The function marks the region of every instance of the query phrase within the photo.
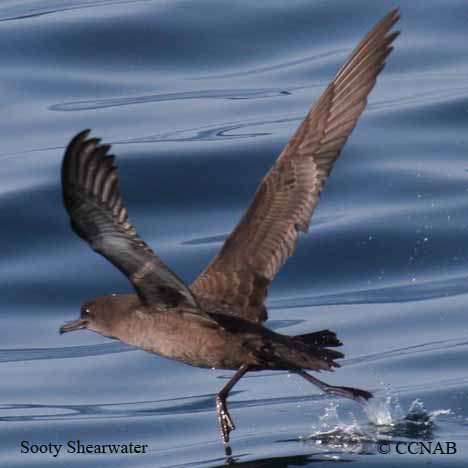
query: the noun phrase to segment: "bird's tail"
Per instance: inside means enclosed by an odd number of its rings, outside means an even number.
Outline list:
[[[337,347],[342,346],[342,342],[337,338],[336,333],[335,333],[327,329],[316,332],[294,336],[294,340],[299,341],[304,344],[308,346],[317,347],[321,348],[324,347]]]
[[[258,368],[267,369],[281,369],[285,370],[304,369],[320,371],[321,370],[331,370],[340,366],[335,360],[345,357],[342,353],[331,348],[340,346],[341,344],[334,333],[328,330],[323,330],[318,332],[294,336],[289,336],[272,333],[269,339],[263,341],[261,345],[257,347],[255,353],[257,357],[262,364]]]
[[[303,368],[308,369],[313,369],[319,366],[319,370],[333,370],[331,369],[341,366],[334,360],[344,358],[344,354],[331,348],[342,346],[342,342],[337,338],[336,333],[329,330],[321,330],[321,331],[294,336],[293,339],[297,344],[297,348],[305,348],[310,350],[308,354],[309,357],[304,364]],[[317,366],[317,359],[322,361],[321,365]],[[307,365],[309,360],[311,361],[309,365]]]

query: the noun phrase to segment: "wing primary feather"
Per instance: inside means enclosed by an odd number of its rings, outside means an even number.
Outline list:
[[[65,152],[62,164],[62,185],[64,205],[70,216],[73,230],[95,250],[106,258],[129,278],[142,302],[149,305],[155,305],[159,308],[171,308],[182,305],[199,311],[196,299],[185,284],[161,261],[139,236],[130,222],[119,190],[117,169],[114,165],[114,156],[108,154],[111,146],[107,144],[100,145],[100,139],[92,138],[88,139],[91,130],[85,130],[76,135],[70,142]]]

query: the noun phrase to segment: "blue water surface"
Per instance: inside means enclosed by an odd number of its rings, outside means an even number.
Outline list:
[[[292,335],[327,328],[334,329],[345,344],[342,369],[321,377],[329,383],[365,388],[376,395],[371,407],[323,395],[300,377],[270,372],[248,374],[231,393],[230,408],[238,427],[232,435],[232,459],[227,461],[219,437],[213,397],[232,373],[193,368],[145,353],[87,331],[60,336],[57,327],[78,315],[80,304],[93,296],[132,290],[121,274],[72,233],[61,200],[60,165],[65,145],[74,134],[87,127],[114,146],[122,189],[132,219],[141,236],[189,284],[219,248],[245,209],[259,182],[319,94],[358,41],[396,3],[385,0],[154,1],[148,0],[5,0],[0,3],[0,142],[0,202],[1,230],[0,283],[0,463],[6,467],[216,467],[230,462],[245,467],[304,467],[349,462],[354,466],[466,466],[468,455],[468,131],[468,11],[465,0],[401,0],[401,34],[360,121],[328,181],[308,234],[302,236],[295,254],[277,276],[268,298],[271,327]],[[147,454],[122,455],[23,454],[21,444],[62,444],[79,439],[86,444],[148,444]],[[397,455],[397,442],[455,441],[456,455]],[[379,454],[378,445],[388,442],[391,454]]]

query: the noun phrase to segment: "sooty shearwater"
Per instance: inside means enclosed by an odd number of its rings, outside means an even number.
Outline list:
[[[227,408],[226,398],[235,384],[249,371],[272,370],[286,370],[298,374],[328,394],[364,401],[372,397],[371,393],[359,389],[329,385],[308,374],[305,370],[322,371],[339,367],[335,360],[344,356],[331,348],[341,345],[334,332],[327,330],[296,336],[288,336],[271,331],[262,324],[267,318],[265,302],[269,284],[295,248],[299,232],[306,232],[321,191],[335,161],[366,105],[368,96],[399,32],[388,32],[399,19],[399,10],[394,10],[382,19],[362,40],[309,112],[270,170],[261,182],[249,207],[218,253],[194,282],[188,286],[158,258],[148,245],[140,238],[130,221],[118,185],[117,170],[109,153],[110,145],[101,145],[98,138],[88,138],[90,130],[86,130],[73,137],[67,148],[62,163],[62,183],[64,204],[75,232],[125,274],[134,287],[136,294],[109,295],[91,300],[82,306],[80,318],[61,327],[60,333],[81,329],[88,329],[153,353],[198,367],[236,370],[235,374],[216,396],[217,411],[223,442],[228,443],[230,433],[235,427]]]

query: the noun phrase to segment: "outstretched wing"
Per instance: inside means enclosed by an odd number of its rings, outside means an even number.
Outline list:
[[[126,275],[133,285],[142,302],[149,305],[158,305],[165,308],[180,305],[198,307],[193,295],[184,284],[154,253],[138,235],[130,221],[119,190],[117,170],[113,165],[114,156],[107,155],[111,145],[100,145],[100,140],[95,138],[88,139],[89,130],[85,130],[74,137],[67,147],[62,164],[62,185],[64,205],[71,219],[72,228],[82,238]]]
[[[255,321],[265,320],[267,316],[264,304],[269,283],[294,250],[299,231],[307,232],[311,217],[318,202],[320,193],[340,152],[366,105],[368,96],[392,49],[391,44],[399,32],[387,33],[399,18],[398,10],[394,10],[382,19],[362,40],[308,114],[261,183],[250,206],[219,252],[190,288],[206,308],[221,306],[229,313]]]

